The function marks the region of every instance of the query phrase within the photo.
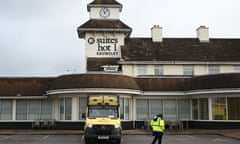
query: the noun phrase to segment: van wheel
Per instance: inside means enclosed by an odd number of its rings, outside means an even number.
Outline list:
[[[90,144],[88,140],[85,140],[85,144]]]
[[[120,144],[121,142],[121,140],[116,140],[116,144]]]

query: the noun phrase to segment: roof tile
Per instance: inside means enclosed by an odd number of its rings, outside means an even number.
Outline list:
[[[122,56],[125,61],[240,61],[240,39],[210,39],[210,42],[206,43],[207,42],[201,43],[197,38],[167,38],[163,39],[163,42],[152,42],[152,38],[127,38],[125,42],[125,46],[123,46],[122,51]]]

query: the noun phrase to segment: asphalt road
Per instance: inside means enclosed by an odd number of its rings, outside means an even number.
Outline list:
[[[84,144],[83,136],[79,135],[0,135],[0,144]],[[240,140],[230,138],[216,135],[164,135],[163,140],[163,144],[239,144]],[[150,144],[153,138],[151,135],[123,135],[121,144]]]

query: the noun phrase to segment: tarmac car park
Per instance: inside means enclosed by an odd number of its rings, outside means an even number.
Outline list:
[[[84,136],[82,135],[0,135],[0,144],[84,144]],[[240,140],[238,139],[231,138],[218,135],[164,135],[163,140],[163,144],[215,144],[239,144]],[[147,144],[151,143],[153,137],[150,135],[123,135],[122,138],[121,144]]]

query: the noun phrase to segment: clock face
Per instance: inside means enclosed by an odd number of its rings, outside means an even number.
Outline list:
[[[110,10],[107,8],[101,8],[100,11],[100,16],[106,18],[110,16]]]

